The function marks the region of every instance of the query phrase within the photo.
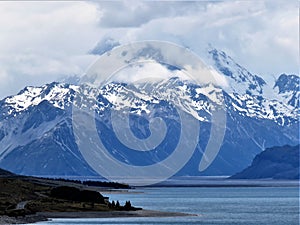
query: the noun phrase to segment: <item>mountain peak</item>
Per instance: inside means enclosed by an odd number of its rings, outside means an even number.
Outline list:
[[[71,98],[72,92],[75,92],[76,86],[63,83],[53,82],[52,83],[43,85],[39,87],[27,86],[16,95],[14,96],[10,96],[0,101],[0,106],[2,106],[1,112],[2,116],[9,115],[12,113],[18,113],[27,110],[29,107],[37,105],[46,100],[58,108],[64,109],[66,104],[71,104],[72,99]]]
[[[259,95],[263,93],[263,87],[266,83],[263,78],[260,77],[251,73],[246,69],[237,63],[228,55],[223,51],[218,50],[215,48],[210,47],[208,52],[211,58],[216,69],[224,75],[225,75],[229,82],[231,90],[229,91],[242,94],[259,94]]]

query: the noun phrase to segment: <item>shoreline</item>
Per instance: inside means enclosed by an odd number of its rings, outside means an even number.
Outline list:
[[[20,224],[35,223],[45,221],[51,221],[51,219],[64,218],[68,219],[85,218],[119,218],[142,217],[177,217],[196,216],[200,216],[196,214],[181,213],[179,212],[167,212],[152,210],[147,210],[141,209],[143,210],[131,211],[103,211],[71,212],[38,212],[35,214],[22,217],[16,217],[0,216],[0,224]]]
[[[171,217],[192,216],[199,216],[195,214],[182,213],[178,212],[167,212],[152,210],[147,210],[141,209],[143,210],[131,211],[106,211],[92,212],[94,211],[88,212],[43,212],[37,213],[38,216],[42,216],[46,217],[50,219],[59,218],[110,218],[131,217]]]

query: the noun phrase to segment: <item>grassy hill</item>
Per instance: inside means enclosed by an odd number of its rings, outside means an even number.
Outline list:
[[[27,215],[36,213],[37,212],[71,212],[94,211],[105,211],[128,210],[137,210],[133,207],[125,208],[123,206],[117,207],[111,204],[108,199],[99,193],[99,187],[89,187],[80,183],[66,180],[56,180],[39,178],[22,176],[15,175],[7,171],[0,169],[0,216],[3,215],[14,217]]]

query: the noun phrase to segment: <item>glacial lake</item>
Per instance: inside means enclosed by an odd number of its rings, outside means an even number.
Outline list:
[[[36,223],[40,225],[87,224],[116,224],[131,225],[144,224],[148,225],[155,224],[163,224],[167,225],[180,224],[201,224],[205,225],[214,224],[230,225],[234,224],[241,225],[299,225],[299,187],[159,187],[155,188],[141,188],[135,189],[126,194],[108,193],[103,195],[110,197],[110,200],[119,200],[122,205],[126,200],[130,200],[133,205],[146,209],[196,214],[199,216],[183,217],[159,218],[120,218],[66,219],[53,219],[52,221]]]

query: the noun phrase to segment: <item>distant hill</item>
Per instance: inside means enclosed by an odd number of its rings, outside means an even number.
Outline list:
[[[281,147],[275,147],[269,148],[257,155],[250,166],[244,170],[234,175],[229,178],[238,179],[260,179],[264,178],[281,179],[299,179],[299,145],[293,146],[286,145]]]

